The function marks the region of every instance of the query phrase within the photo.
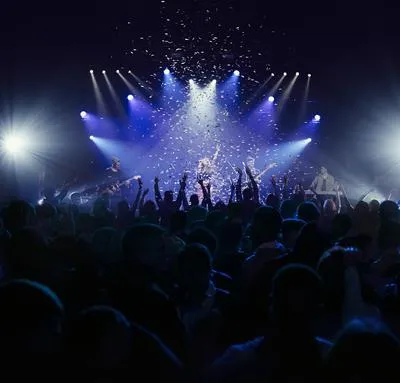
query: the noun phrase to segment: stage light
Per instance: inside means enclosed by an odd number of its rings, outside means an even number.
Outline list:
[[[192,84],[194,83],[194,80],[193,79],[189,79],[189,83]]]
[[[94,71],[92,70],[90,70],[90,72],[92,75]]]
[[[86,116],[87,118],[87,112],[85,111],[81,111],[80,114],[80,116],[83,120]]]
[[[284,71],[283,76],[287,76],[287,72],[285,72]]]
[[[312,138],[307,138],[306,141],[306,143],[311,143],[312,142]]]
[[[236,70],[232,73],[236,76],[240,76],[240,71],[238,70]]]
[[[309,72],[308,77],[311,77],[311,74]]]
[[[296,72],[296,76],[299,76],[299,72]]]
[[[127,72],[131,74],[133,72],[131,70],[127,70],[129,71]]]
[[[104,70],[103,69],[102,74],[105,74],[107,72]]]
[[[116,70],[116,73],[119,74],[121,72],[118,70]]]
[[[314,116],[314,120],[318,122],[319,121],[321,120],[321,116],[317,114]]]
[[[20,136],[12,134],[12,135],[7,136],[3,141],[3,148],[7,153],[12,154],[16,154],[19,152],[23,151],[26,147],[26,141]]]
[[[215,80],[217,79],[213,79],[211,83],[214,85],[215,85],[217,81]]]
[[[274,73],[271,73],[271,77],[274,77],[275,76]]]
[[[170,74],[170,70],[167,68],[165,68],[164,71],[164,75],[169,75]]]
[[[94,136],[92,135],[90,135],[89,138],[90,140],[94,140]]]
[[[273,96],[269,96],[268,98],[268,102],[273,103],[275,99]]]
[[[130,102],[131,101],[134,99],[134,96],[130,94],[127,96],[127,98]]]

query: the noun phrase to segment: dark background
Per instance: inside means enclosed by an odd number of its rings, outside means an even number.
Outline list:
[[[157,88],[156,76],[168,62],[169,51],[162,42],[166,27],[173,35],[173,40],[183,44],[181,32],[172,23],[187,23],[186,33],[201,37],[199,44],[205,55],[214,59],[204,62],[203,70],[206,74],[213,61],[218,59],[218,49],[207,43],[207,36],[221,24],[217,32],[223,36],[235,25],[246,31],[230,47],[234,59],[225,64],[239,67],[242,73],[250,68],[250,64],[239,58],[244,48],[264,54],[256,59],[252,56],[252,76],[262,82],[267,77],[266,65],[276,72],[312,72],[311,97],[317,103],[323,119],[321,129],[324,137],[320,149],[332,166],[345,168],[348,177],[356,176],[370,181],[396,167],[396,160],[381,147],[379,137],[396,133],[399,110],[399,94],[398,87],[400,55],[398,49],[397,8],[382,7],[381,3],[325,2],[285,2],[218,0],[186,1],[117,1],[110,2],[55,2],[48,4],[29,2],[7,2],[1,6],[1,36],[2,41],[0,65],[1,105],[0,120],[2,128],[14,124],[17,116],[35,114],[39,107],[42,122],[53,136],[57,136],[61,146],[59,160],[66,166],[73,167],[90,162],[92,154],[85,145],[79,111],[95,104],[88,70],[130,68],[142,79]],[[127,54],[133,43],[140,51],[134,55]],[[154,55],[140,53],[150,47]],[[182,77],[189,75],[182,68]],[[173,20],[166,26],[166,18]],[[262,24],[264,30],[256,29]],[[210,10],[212,19],[207,19]]]

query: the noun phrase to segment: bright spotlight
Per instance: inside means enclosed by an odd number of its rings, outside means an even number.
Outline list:
[[[103,69],[102,74],[105,74],[107,72],[104,70]]]
[[[92,135],[90,135],[89,138],[90,140],[94,140],[94,136]]]
[[[268,98],[268,102],[273,103],[275,99],[273,96],[269,96]]]
[[[90,70],[90,72],[92,75],[94,71],[92,70]]]
[[[275,76],[274,73],[271,73],[271,77],[274,77]]]
[[[311,77],[311,74],[309,72],[308,77]]]
[[[214,79],[210,82],[214,85],[215,85],[217,81],[215,80],[217,79]]]
[[[116,70],[116,73],[119,74],[121,72],[118,70]]]
[[[284,71],[283,76],[287,76],[287,72],[285,72]]]
[[[232,73],[236,76],[240,76],[240,71],[238,70],[236,70]]]
[[[306,143],[311,143],[312,142],[312,138],[308,138],[304,141],[306,141]]]
[[[129,94],[127,97],[128,100],[131,101],[135,98],[134,97],[132,94]]]
[[[193,79],[189,79],[189,83],[192,84],[194,83],[194,80]]]
[[[133,72],[131,70],[127,70],[129,71],[127,72],[131,74]]]
[[[299,72],[296,72],[296,76],[299,76]]]
[[[314,116],[314,120],[318,122],[319,121],[321,120],[321,116],[317,114]]]
[[[170,74],[170,70],[167,68],[165,68],[164,71],[164,75],[169,75]]]
[[[10,154],[16,154],[24,149],[26,145],[26,141],[22,139],[22,137],[15,135],[11,135],[7,137],[6,137],[3,142],[3,146],[4,150]]]
[[[80,112],[80,116],[83,120],[83,118],[87,117],[87,112],[86,111],[82,111]]]

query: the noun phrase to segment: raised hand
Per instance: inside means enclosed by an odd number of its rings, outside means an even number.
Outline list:
[[[154,183],[157,184],[159,183],[159,178],[156,176],[154,179]]]
[[[141,178],[140,177],[137,179],[139,188],[142,189],[143,185],[143,182]]]
[[[275,176],[272,176],[270,180],[272,185],[275,186],[276,186],[276,180]]]
[[[197,176],[197,183],[202,186],[204,181],[203,180],[199,174]]]
[[[250,167],[247,165],[246,164],[245,171],[246,169],[246,174],[250,177],[252,177],[252,173]]]
[[[149,193],[149,189],[147,187],[143,192],[143,197],[144,197]]]
[[[240,167],[236,167],[236,170],[240,177],[241,176],[243,175],[243,172],[241,168]]]

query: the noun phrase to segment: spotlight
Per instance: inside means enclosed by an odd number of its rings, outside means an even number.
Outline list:
[[[102,74],[105,74],[107,72],[104,70],[103,69]]]
[[[86,116],[87,118],[87,112],[85,111],[81,111],[80,114],[80,116],[83,120]]]
[[[215,85],[217,81],[215,80],[217,79],[213,79],[211,83],[214,85]]]
[[[169,75],[170,74],[170,70],[167,68],[165,68],[164,71],[164,75]]]
[[[287,72],[285,72],[284,71],[283,76],[287,76]]]
[[[3,142],[3,146],[4,150],[10,154],[16,154],[21,151],[25,149],[26,145],[26,141],[23,140],[21,136],[13,135],[9,135],[11,136],[6,137]]]
[[[317,114],[314,116],[314,120],[318,122],[319,121],[321,120],[321,116]]]
[[[134,97],[132,94],[129,94],[127,97],[128,100],[131,101],[135,98]]]
[[[133,72],[131,70],[127,70],[129,71],[127,72],[131,74]]]
[[[91,136],[90,134],[89,139],[93,141],[94,140],[94,136],[92,134]]]
[[[311,143],[312,142],[312,138],[308,138],[304,141],[306,141],[306,143]]]
[[[274,77],[275,76],[274,73],[271,73],[271,77]]]
[[[192,84],[194,83],[194,80],[193,79],[189,79],[189,83]]]
[[[236,70],[232,73],[236,76],[240,76],[240,71],[238,70]]]
[[[92,70],[90,70],[90,72],[92,75],[94,71]]]
[[[268,98],[268,102],[273,103],[275,99],[273,96],[269,96]]]
[[[121,72],[118,70],[116,70],[116,73],[119,74]]]
[[[309,72],[308,77],[311,77],[311,74]]]
[[[296,72],[296,76],[299,76],[299,72]]]

